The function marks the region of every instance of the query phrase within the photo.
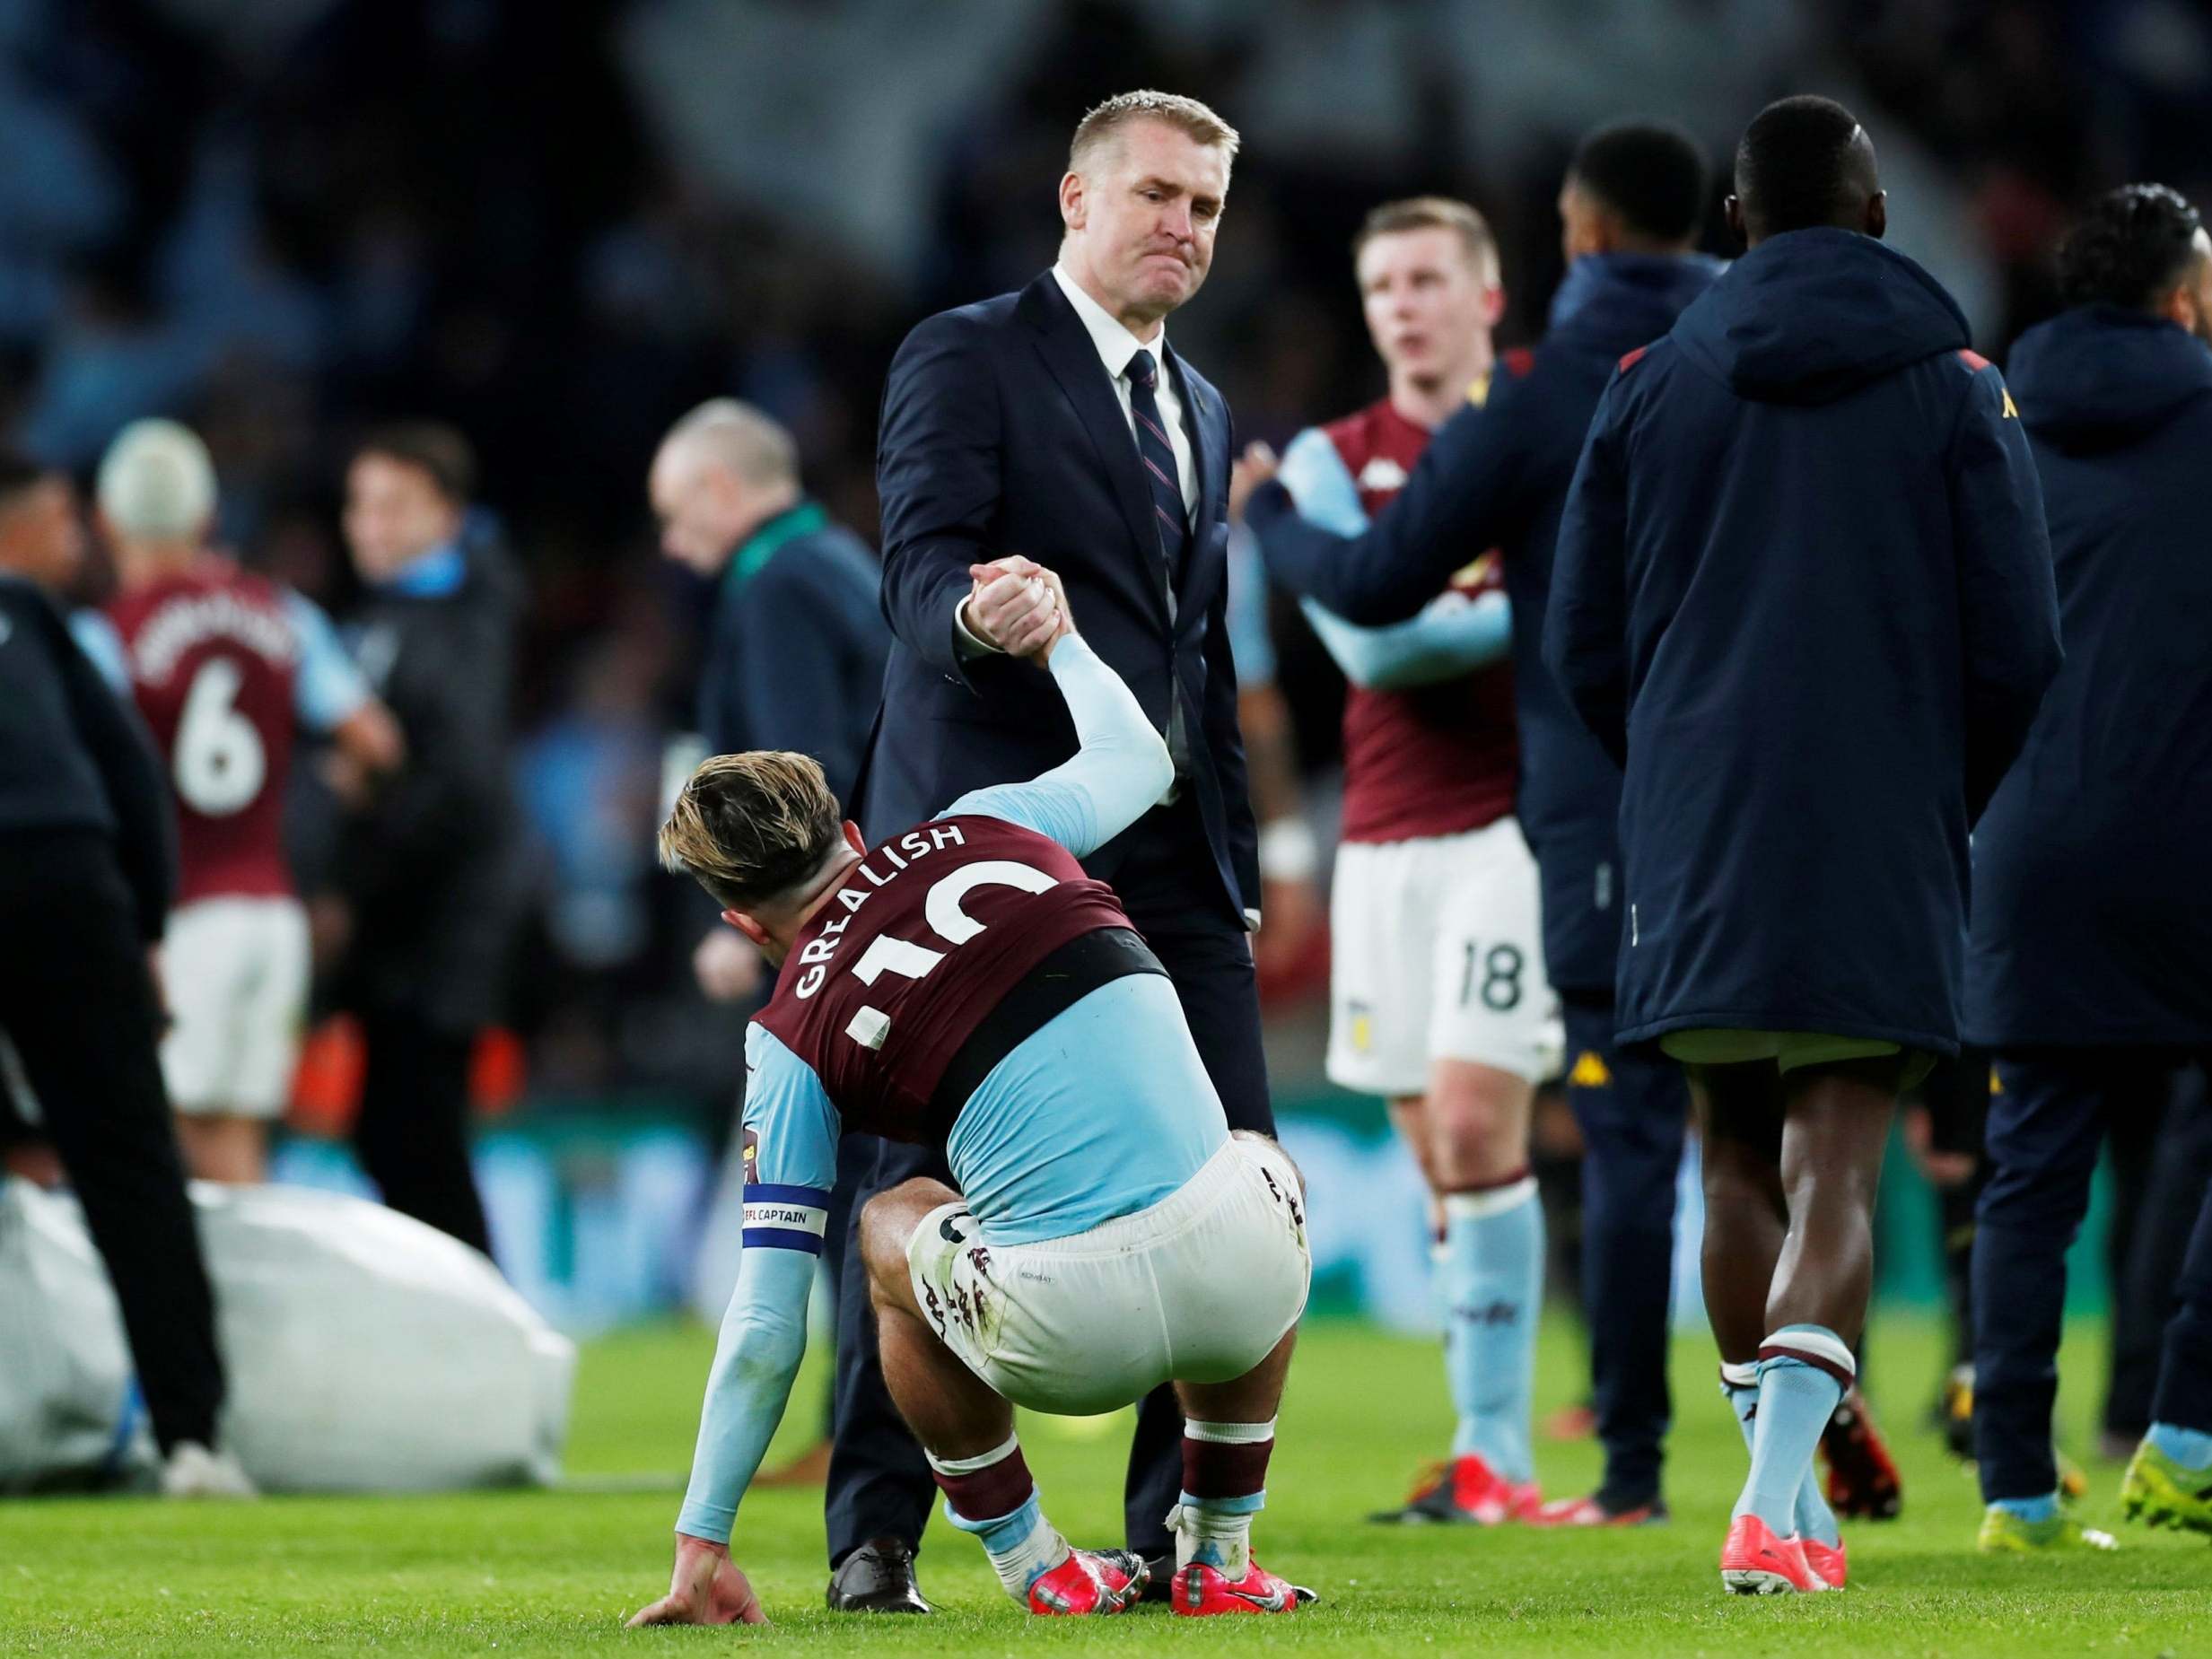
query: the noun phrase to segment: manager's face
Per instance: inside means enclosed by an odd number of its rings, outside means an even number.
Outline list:
[[[1204,144],[1164,122],[1139,118],[1108,136],[1061,185],[1061,203],[1067,240],[1065,256],[1115,314],[1126,319],[1158,320],[1185,302],[1196,293],[1207,275],[1228,184],[1228,158],[1220,147]]]

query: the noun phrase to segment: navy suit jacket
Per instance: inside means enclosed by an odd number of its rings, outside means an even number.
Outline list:
[[[1163,734],[1178,703],[1188,746],[1187,777],[1205,842],[1190,849],[1193,902],[1222,904],[1232,918],[1259,904],[1255,831],[1237,717],[1237,685],[1225,620],[1227,498],[1233,432],[1224,399],[1170,347],[1201,485],[1192,537],[1172,584],[1159,551],[1151,498],[1131,429],[1089,335],[1048,270],[1019,292],[930,317],[909,334],[888,369],[877,449],[884,563],[882,605],[895,638],[857,814],[871,841],[927,818],[968,790],[1031,777],[1071,757],[1077,747],[1073,726],[1048,676],[1032,664],[996,655],[964,659],[956,647],[955,608],[970,589],[969,564],[1019,554],[1061,576],[1079,632],[1126,683]],[[1133,830],[1084,861],[1094,877],[1111,881]]]

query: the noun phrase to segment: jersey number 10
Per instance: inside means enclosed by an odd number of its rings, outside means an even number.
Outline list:
[[[924,898],[923,914],[931,930],[951,947],[958,947],[987,930],[985,924],[968,915],[961,906],[967,894],[980,886],[999,885],[1037,895],[1058,884],[1056,877],[1015,860],[986,860],[962,867],[935,882]],[[884,934],[871,940],[850,971],[865,984],[874,986],[885,972],[917,982],[926,977],[945,960],[948,953]],[[863,1006],[848,1024],[844,1034],[869,1049],[879,1049],[890,1027],[890,1017],[874,1007]],[[797,993],[803,998],[812,992],[803,980]]]

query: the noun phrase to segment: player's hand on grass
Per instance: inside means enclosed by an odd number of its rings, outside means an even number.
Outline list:
[[[723,1625],[734,1623],[765,1624],[769,1622],[744,1572],[730,1558],[726,1546],[679,1533],[669,1594],[633,1616],[625,1624],[630,1628],[656,1625]]]
[[[1061,632],[1067,610],[1055,577],[1030,560],[1014,556],[969,567],[973,586],[964,608],[966,624],[977,637],[1014,657],[1037,656]]]
[[[1280,458],[1267,443],[1256,441],[1247,446],[1243,455],[1233,466],[1228,503],[1228,515],[1233,521],[1241,521],[1251,494],[1260,485],[1273,480],[1280,471]]]

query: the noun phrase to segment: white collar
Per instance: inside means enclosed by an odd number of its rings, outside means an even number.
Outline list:
[[[1151,352],[1157,371],[1165,368],[1167,343],[1164,326],[1149,345],[1141,341],[1079,284],[1062,264],[1055,263],[1051,273],[1073,307],[1110,375],[1119,380],[1138,351]]]

